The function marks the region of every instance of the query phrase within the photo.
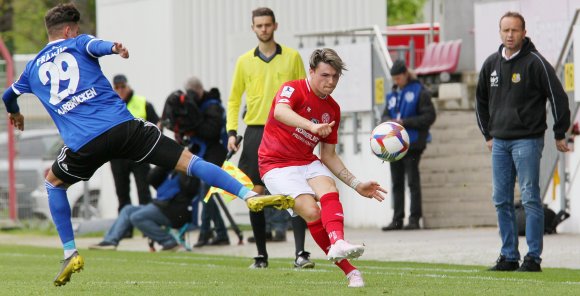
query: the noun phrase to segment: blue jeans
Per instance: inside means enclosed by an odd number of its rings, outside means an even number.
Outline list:
[[[508,140],[493,139],[492,158],[493,192],[493,201],[497,212],[500,234],[502,241],[501,254],[505,256],[508,261],[520,261],[520,254],[518,248],[518,234],[514,203],[514,189],[516,177],[518,178],[522,201],[526,216],[526,239],[529,249],[527,255],[539,263],[541,262],[540,256],[543,248],[544,214],[539,184],[540,161],[544,143],[544,138],[539,138]]]
[[[266,221],[266,233],[274,231],[275,233],[282,234],[286,234],[290,220],[290,215],[287,210],[280,210],[270,207],[266,207],[268,208],[264,208],[264,212]]]
[[[134,226],[140,230],[146,236],[163,246],[171,246],[177,243],[173,237],[166,231],[166,228],[171,227],[170,221],[161,211],[157,206],[152,203],[142,206],[136,206],[128,205],[123,208],[114,223],[105,236],[104,241],[118,245],[124,234],[128,229]]]

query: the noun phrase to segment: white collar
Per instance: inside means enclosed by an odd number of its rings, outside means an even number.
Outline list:
[[[502,57],[507,60],[508,60],[512,59],[518,55],[521,50],[521,49],[516,52],[509,57],[507,57],[506,50],[506,49],[504,46],[502,49]]]

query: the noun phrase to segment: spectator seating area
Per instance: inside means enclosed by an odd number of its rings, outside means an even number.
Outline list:
[[[461,47],[461,40],[452,40],[454,41],[449,41],[437,43],[431,43],[426,47],[422,62],[415,70],[416,74],[420,76],[425,75],[439,74],[444,72],[451,73],[455,72],[459,62],[460,51]]]

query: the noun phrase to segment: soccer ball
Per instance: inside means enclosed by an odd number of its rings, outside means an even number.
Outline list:
[[[393,122],[384,122],[375,127],[371,134],[370,141],[370,146],[373,153],[379,158],[384,161],[391,162],[402,159],[406,154],[409,148],[409,136],[404,127],[397,123]]]

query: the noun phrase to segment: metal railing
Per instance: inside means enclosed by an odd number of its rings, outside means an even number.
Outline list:
[[[541,165],[544,169],[540,172],[540,184],[541,196],[544,198],[547,192],[555,170],[558,166],[558,172],[561,180],[559,185],[560,193],[560,206],[563,211],[568,208],[567,188],[566,187],[569,180],[569,175],[566,171],[566,153],[558,152],[554,144],[554,137],[552,128],[548,128],[546,132],[545,139],[544,152],[542,156],[542,161]],[[561,81],[564,80],[564,67],[566,63],[573,62],[573,51],[572,50],[574,43],[573,37],[574,27],[578,21],[580,13],[580,9],[577,9],[570,25],[560,54],[554,68]],[[578,112],[580,105],[574,99],[574,91],[567,92],[568,96],[571,113],[571,119],[575,118]],[[552,126],[554,122],[553,116],[548,116],[548,127]],[[547,103],[547,109],[552,108]]]
[[[354,41],[358,37],[372,37],[383,41],[381,48],[384,56],[388,58],[389,62],[387,62],[389,69],[392,65],[392,57],[400,58],[408,53],[409,57],[409,66],[414,69],[421,59],[416,55],[424,51],[417,51],[414,40],[412,38],[408,46],[387,46],[387,38],[390,36],[410,36],[425,37],[426,45],[430,32],[423,30],[382,30],[377,24],[372,27],[366,27],[342,30],[296,34],[295,37],[299,38],[299,48],[302,48],[304,43],[303,40],[307,38],[317,38],[317,46],[324,46],[326,43],[324,38],[335,38],[335,44],[338,43],[337,37],[350,37]]]

